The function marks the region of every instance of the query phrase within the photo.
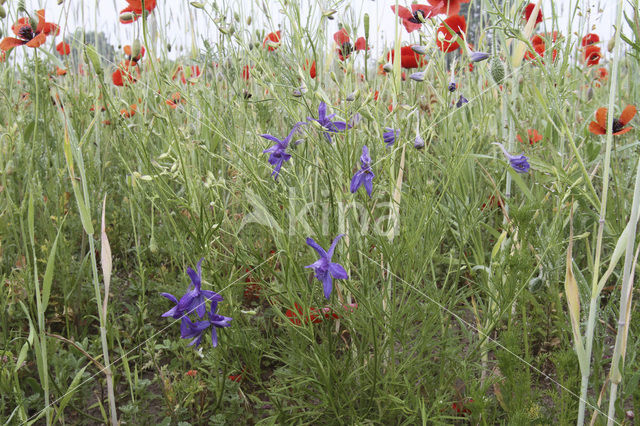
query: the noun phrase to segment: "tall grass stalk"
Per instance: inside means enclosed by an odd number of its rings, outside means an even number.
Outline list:
[[[613,140],[612,125],[615,113],[614,109],[617,92],[618,71],[621,51],[620,38],[623,8],[623,1],[619,0],[617,4],[616,31],[614,39],[615,49],[612,61],[611,80],[609,94],[605,151],[602,194],[600,200],[601,207],[599,216],[598,229],[592,275],[592,284],[587,325],[585,338],[584,357],[580,362],[581,374],[581,386],[577,425],[582,426],[584,423],[589,380],[591,369],[591,359],[595,326],[598,309],[598,302],[601,290],[599,283],[599,273],[602,248],[603,235],[605,224],[610,171],[611,153]]]

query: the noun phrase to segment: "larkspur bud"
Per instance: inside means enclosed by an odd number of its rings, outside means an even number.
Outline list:
[[[448,85],[448,89],[451,93],[452,92],[456,91],[457,87],[456,83],[454,82],[450,82],[449,87]]]
[[[414,148],[419,149],[420,149],[424,148],[425,144],[424,140],[423,140],[419,134],[417,134],[415,139],[414,142]]]
[[[461,107],[469,102],[464,96],[460,95],[460,97],[456,104],[456,107],[460,108]]]
[[[411,48],[414,52],[420,55],[425,55],[427,52],[427,50],[425,46],[419,45],[412,45]]]
[[[425,77],[425,72],[417,72],[410,75],[409,78],[415,81],[421,82],[424,81]]]
[[[490,55],[488,53],[482,52],[472,52],[470,56],[470,61],[473,62],[478,62],[483,61],[489,58]]]

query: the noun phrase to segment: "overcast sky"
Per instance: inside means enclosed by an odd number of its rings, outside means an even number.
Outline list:
[[[141,27],[138,23],[124,25],[119,23],[117,12],[127,6],[126,0],[66,0],[59,6],[57,0],[26,0],[27,10],[45,8],[48,21],[59,23],[62,27],[62,36],[67,36],[83,24],[87,31],[96,30],[105,32],[114,45],[129,44]],[[194,38],[197,47],[202,47],[202,39],[215,39],[218,31],[204,11],[191,7],[188,0],[157,0],[158,5],[153,14],[152,25],[157,25],[164,42],[172,45],[170,57],[174,58],[189,53]],[[390,8],[395,0],[360,0],[346,1],[324,0],[300,0],[302,5],[338,4],[336,18],[329,23],[328,30],[330,34],[338,30],[337,22],[359,22],[358,35],[363,33],[362,16],[367,12],[371,19],[371,29],[370,42],[380,54],[386,40],[393,39],[394,21]],[[613,34],[617,0],[579,0],[577,20],[583,23],[582,27],[600,35],[601,39],[608,40]],[[260,9],[263,0],[227,0],[226,2],[217,2],[221,10],[225,10],[230,18],[232,10],[243,10],[243,15],[252,14],[253,21],[249,30],[264,28],[270,31],[285,23],[286,18],[280,11],[280,2],[273,0],[264,0],[269,9],[272,20],[268,23]],[[550,26],[553,7],[560,19],[561,32],[566,33],[570,5],[575,5],[577,0],[542,0],[546,27]],[[15,8],[17,1],[4,3],[10,15],[4,22],[5,35],[16,16]],[[202,0],[209,10],[214,1]],[[403,40],[409,41],[410,37],[403,29],[402,34]],[[399,4],[409,5],[411,1],[405,0]]]

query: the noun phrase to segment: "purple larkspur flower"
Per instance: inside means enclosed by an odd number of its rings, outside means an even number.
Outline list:
[[[218,341],[217,328],[225,327],[229,327],[231,319],[233,318],[220,315],[216,313],[217,309],[217,302],[212,302],[210,311],[208,317],[210,319],[203,321],[193,321],[187,317],[182,317],[181,328],[181,337],[185,339],[191,338],[195,339],[188,345],[191,346],[195,345],[197,347],[200,343],[204,332],[211,326],[211,337],[213,347],[217,347]]]
[[[206,300],[210,300],[213,304],[223,300],[222,296],[213,291],[201,289],[201,276],[202,274],[201,265],[204,258],[201,258],[197,265],[197,272],[190,267],[187,268],[187,273],[191,279],[191,283],[187,292],[178,301],[176,297],[168,293],[161,293],[161,295],[177,304],[173,308],[163,314],[162,317],[171,317],[176,319],[195,311],[200,318],[204,318],[206,311]]]
[[[280,170],[284,162],[290,160],[291,155],[286,152],[288,146],[294,133],[299,129],[299,127],[305,124],[304,122],[297,122],[293,128],[285,139],[281,140],[269,134],[265,134],[259,135],[262,137],[276,143],[275,145],[263,151],[263,153],[269,153],[270,155],[268,160],[270,164],[274,166],[274,169],[271,175],[275,175],[274,179],[277,179]]]
[[[464,96],[460,95],[459,99],[456,104],[456,107],[460,108],[461,107],[469,102]]]
[[[478,62],[483,61],[489,58],[490,54],[483,52],[472,52],[470,55],[470,61],[473,62]]]
[[[374,175],[370,168],[371,160],[368,148],[365,144],[362,149],[362,154],[360,158],[361,165],[361,169],[356,172],[352,178],[350,188],[351,193],[355,193],[362,184],[370,198],[371,197],[372,189],[372,180],[375,175]]]
[[[388,145],[386,146],[389,147],[393,145],[400,134],[400,130],[396,130],[392,128],[385,128],[386,132],[383,133],[383,138],[384,142]]]
[[[494,142],[494,144],[498,145],[507,159],[508,159],[511,166],[517,173],[526,173],[530,170],[530,165],[528,162],[528,158],[523,154],[516,156],[509,154],[502,143]]]
[[[317,261],[312,264],[305,266],[305,268],[313,268],[315,273],[315,277],[322,282],[324,295],[326,299],[329,299],[332,291],[332,279],[348,279],[348,275],[344,268],[340,264],[331,262],[334,251],[338,241],[345,235],[340,233],[333,241],[328,252],[326,251],[311,238],[310,237],[306,239],[306,244],[314,248],[320,257]]]
[[[451,93],[452,92],[456,91],[457,87],[457,84],[453,81],[452,80],[449,84],[448,89]]]
[[[335,120],[336,121],[331,120],[337,115],[335,114],[326,115],[327,107],[325,102],[321,102],[318,108],[318,120],[312,117],[308,117],[308,120],[317,122],[323,128],[323,132],[328,141],[332,142],[331,134],[343,131],[347,128],[347,124],[343,121]]]

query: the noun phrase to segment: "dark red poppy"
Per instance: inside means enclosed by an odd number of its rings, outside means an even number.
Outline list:
[[[584,55],[584,59],[588,67],[589,66],[593,66],[599,64],[602,55],[600,47],[593,45],[589,45],[585,48]]]
[[[124,24],[128,24],[136,21],[143,13],[142,0],[126,0],[128,4],[126,8],[120,11],[120,22]],[[144,0],[144,10],[150,13],[154,10],[157,4],[157,0]]]
[[[323,316],[327,319],[333,318],[334,319],[340,319],[340,316],[334,312],[330,307],[326,307],[319,309],[310,306],[309,314],[305,316],[302,307],[296,303],[295,304],[294,308],[297,312],[292,311],[291,309],[287,309],[285,314],[294,325],[302,325],[301,317],[304,321],[304,324],[315,323],[319,323],[323,321]],[[344,305],[344,309],[348,312],[352,312],[359,306],[355,303],[348,305]]]
[[[599,43],[600,39],[598,35],[593,33],[587,33],[582,39],[581,44],[584,48],[585,47],[592,44]]]
[[[197,371],[195,370],[188,370],[186,373],[187,376],[192,377],[196,377],[197,375]]]
[[[537,130],[533,129],[528,129],[527,131],[528,139],[528,143],[532,146],[542,140],[542,136]],[[520,135],[517,135],[517,139],[522,143],[526,143],[525,142]]]
[[[524,20],[528,22],[532,14],[535,7],[535,3],[529,3],[525,8],[523,14],[523,16]],[[536,18],[535,22],[535,26],[536,26],[543,21],[543,17],[542,12],[539,8]]]
[[[36,48],[44,44],[46,40],[46,36],[52,33],[56,36],[59,32],[59,27],[55,24],[46,22],[44,9],[36,11],[38,19],[37,27],[34,29],[31,25],[29,18],[20,18],[11,28],[15,35],[20,38],[6,37],[0,42],[0,50],[5,52],[17,46],[26,45],[27,47]]]
[[[445,14],[451,16],[459,14],[462,3],[469,3],[471,0],[428,0],[432,8],[432,14],[434,15]]]
[[[343,27],[333,35],[334,40],[338,46],[336,50],[338,54],[340,60],[343,61],[350,56],[353,51],[364,50],[368,49],[365,38],[360,36],[356,41],[355,45],[352,45],[350,38],[347,32],[344,28]]]
[[[636,114],[636,107],[633,105],[627,105],[623,111],[619,119],[614,118],[612,132],[615,135],[623,134],[631,130],[632,126],[625,127]],[[598,135],[602,135],[606,134],[607,108],[602,107],[597,110],[595,114],[596,120],[591,122],[589,126],[589,131],[594,134]]]
[[[401,49],[401,68],[411,69],[426,66],[427,62],[423,57],[417,53],[409,46],[402,46]],[[387,60],[393,63],[395,55],[394,50],[391,50],[387,55]]]
[[[245,65],[243,68],[242,73],[242,78],[246,81],[248,81],[250,78],[250,69],[253,68],[253,67],[250,68],[249,65]]]
[[[268,52],[269,51],[274,51],[280,46],[281,38],[281,32],[279,29],[278,31],[269,33],[265,38],[263,42],[263,47],[267,47]]]
[[[71,51],[70,45],[67,43],[63,41],[59,43],[58,43],[56,47],[57,52],[61,55],[63,56],[65,55],[69,55]]]
[[[409,33],[421,28],[423,22],[424,22],[430,17],[434,15],[433,6],[417,4],[412,4],[410,9],[403,6],[399,6],[397,16],[402,19],[402,23]],[[391,5],[391,10],[396,13],[395,5]]]
[[[315,79],[316,77],[316,64],[315,60],[313,61],[312,62],[310,68],[309,65],[309,60],[307,59],[302,69],[306,71],[308,67],[309,69],[309,74],[312,79]]]
[[[436,43],[438,48],[442,51],[446,53],[454,51],[460,47],[456,37],[463,37],[463,35],[466,31],[466,21],[464,17],[459,15],[453,15],[444,20],[438,29],[436,36]],[[454,35],[450,32],[449,27],[453,31]]]

